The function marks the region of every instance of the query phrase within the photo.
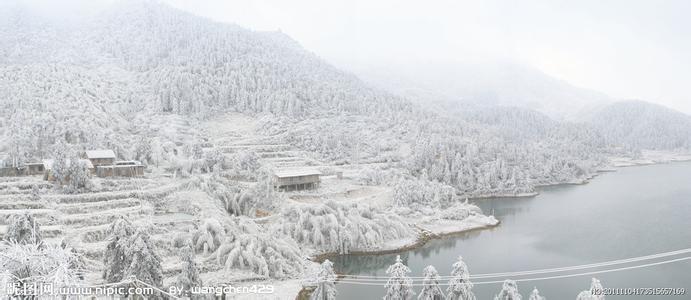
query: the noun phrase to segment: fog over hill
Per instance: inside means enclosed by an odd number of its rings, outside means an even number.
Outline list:
[[[512,62],[478,62],[470,63],[448,62],[432,62],[407,62],[400,65],[384,65],[353,67],[354,72],[363,78],[389,91],[423,101],[434,100],[447,105],[484,106],[513,106],[531,109],[544,113],[557,120],[576,120],[583,114],[614,100],[599,92],[576,87],[564,81],[557,79],[535,69]]]

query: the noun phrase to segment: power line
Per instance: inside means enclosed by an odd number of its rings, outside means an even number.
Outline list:
[[[617,265],[622,264],[644,261],[654,259],[661,258],[683,254],[691,253],[691,248],[688,248],[679,250],[643,256],[597,263],[565,267],[513,272],[495,273],[491,273],[471,275],[469,279],[481,279],[503,277],[512,277],[550,273],[579,270]],[[339,274],[338,276],[347,278],[377,281],[386,281],[386,279],[381,279],[381,276],[376,276]],[[453,276],[440,276],[440,278],[445,279],[453,278]],[[426,277],[408,277],[412,279],[423,279]]]
[[[513,281],[520,282],[539,281],[555,279],[559,279],[583,276],[630,270],[667,264],[683,261],[691,260],[691,257],[683,257],[674,259],[651,263],[632,266],[612,269],[595,271],[573,274],[562,275],[543,277],[519,279]],[[355,285],[382,286],[384,284],[364,281],[340,280],[335,283],[339,283]],[[498,280],[496,281],[489,281],[473,282],[474,285],[494,284],[503,283],[503,280]],[[425,284],[415,283],[410,286],[422,286]],[[438,285],[442,286],[447,286],[450,284],[446,283]]]

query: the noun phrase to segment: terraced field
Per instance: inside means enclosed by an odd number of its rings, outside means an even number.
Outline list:
[[[61,194],[51,183],[43,181],[41,177],[17,177],[15,178],[3,178],[0,182],[0,235],[4,235],[13,214],[31,214],[40,225],[40,233],[47,243],[55,244],[66,243],[84,254],[89,269],[96,275],[102,271],[102,256],[107,243],[109,226],[116,219],[125,217],[137,225],[153,225],[152,239],[160,248],[165,267],[174,266],[179,259],[174,251],[165,251],[173,248],[174,237],[180,233],[190,232],[198,218],[193,215],[156,209],[151,199],[163,199],[180,189],[184,182],[180,180],[176,182],[166,178],[148,179],[93,179],[97,186],[108,186],[105,190],[90,193],[76,194]],[[40,199],[36,199],[31,193],[34,186],[40,189]]]

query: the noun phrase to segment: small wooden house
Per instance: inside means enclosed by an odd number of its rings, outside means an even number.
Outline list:
[[[44,173],[45,171],[45,166],[43,162],[37,163],[39,162],[35,163],[31,163],[25,164],[24,168],[24,174],[27,175],[39,175]]]
[[[91,163],[94,167],[103,166],[107,166],[114,165],[116,157],[114,152],[111,150],[90,150],[85,152],[85,158],[91,161]]]
[[[113,165],[104,166],[100,166],[96,167],[96,175],[99,177],[139,177],[144,175],[145,166],[138,161],[115,161]]]
[[[279,170],[274,173],[274,188],[281,191],[290,191],[297,190],[314,189],[319,187],[321,172],[316,170],[304,169],[297,170]]]

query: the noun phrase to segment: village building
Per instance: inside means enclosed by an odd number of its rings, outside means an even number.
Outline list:
[[[310,169],[299,169],[295,170],[278,170],[274,172],[273,184],[275,189],[281,191],[290,191],[310,189],[314,189],[319,188],[321,172]]]
[[[115,161],[113,165],[103,166],[96,166],[96,175],[99,177],[135,177],[144,176],[145,166],[138,161]]]
[[[27,163],[17,167],[6,166],[0,167],[0,177],[9,177],[24,176],[39,175],[44,173],[45,169],[43,163]]]
[[[91,161],[91,163],[94,167],[103,166],[109,166],[114,165],[116,158],[115,153],[111,150],[90,150],[85,152],[85,158]]]

